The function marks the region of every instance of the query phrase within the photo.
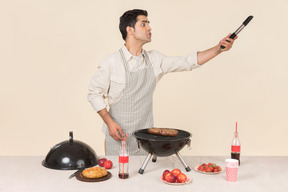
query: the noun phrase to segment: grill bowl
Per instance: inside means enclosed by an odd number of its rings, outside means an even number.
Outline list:
[[[133,135],[137,140],[138,144],[146,151],[149,153],[151,153],[160,157],[163,157],[172,155],[180,151],[185,145],[190,143],[190,137],[193,136],[189,132],[177,129],[176,130],[178,131],[178,135],[174,137],[163,136],[157,135],[153,135],[148,133],[148,129],[141,129],[134,132],[133,131]]]

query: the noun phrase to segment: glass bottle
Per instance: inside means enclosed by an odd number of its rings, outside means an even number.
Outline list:
[[[121,147],[119,153],[119,173],[118,175],[120,179],[127,179],[129,176],[128,167],[129,169],[129,155],[126,149],[125,145],[125,141],[122,141],[121,143]]]
[[[237,159],[239,162],[239,167],[240,165],[240,156],[241,146],[239,138],[239,133],[237,131],[234,133],[234,137],[231,145],[231,158],[233,159]]]

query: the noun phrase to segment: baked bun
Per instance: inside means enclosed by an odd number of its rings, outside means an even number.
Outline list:
[[[94,179],[96,178],[100,178],[106,176],[108,174],[106,169],[104,168],[97,167],[94,167],[86,169],[83,171],[82,172],[83,177],[88,178]]]

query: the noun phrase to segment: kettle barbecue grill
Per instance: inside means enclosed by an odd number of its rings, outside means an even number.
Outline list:
[[[137,139],[138,147],[138,148],[142,147],[144,150],[148,152],[148,154],[142,166],[138,172],[138,173],[143,174],[146,167],[152,156],[153,156],[152,161],[152,162],[156,162],[157,160],[157,156],[162,157],[169,156],[175,154],[178,158],[185,168],[185,169],[188,173],[191,169],[190,168],[185,162],[179,152],[186,144],[190,147],[190,141],[191,143],[190,137],[192,136],[189,132],[177,129],[176,130],[178,131],[178,135],[174,137],[165,136],[157,135],[153,135],[148,133],[148,129],[141,129],[133,132],[133,136]]]

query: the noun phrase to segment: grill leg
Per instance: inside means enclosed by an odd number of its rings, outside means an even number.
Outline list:
[[[182,163],[185,168],[185,169],[188,173],[191,169],[190,168],[185,162],[179,152],[177,152],[176,155]]]
[[[156,162],[157,160],[157,156],[155,155],[153,155],[152,162]]]
[[[144,173],[144,169],[145,169],[152,156],[152,153],[149,153],[144,162],[142,166],[138,172],[138,173],[143,174]]]

